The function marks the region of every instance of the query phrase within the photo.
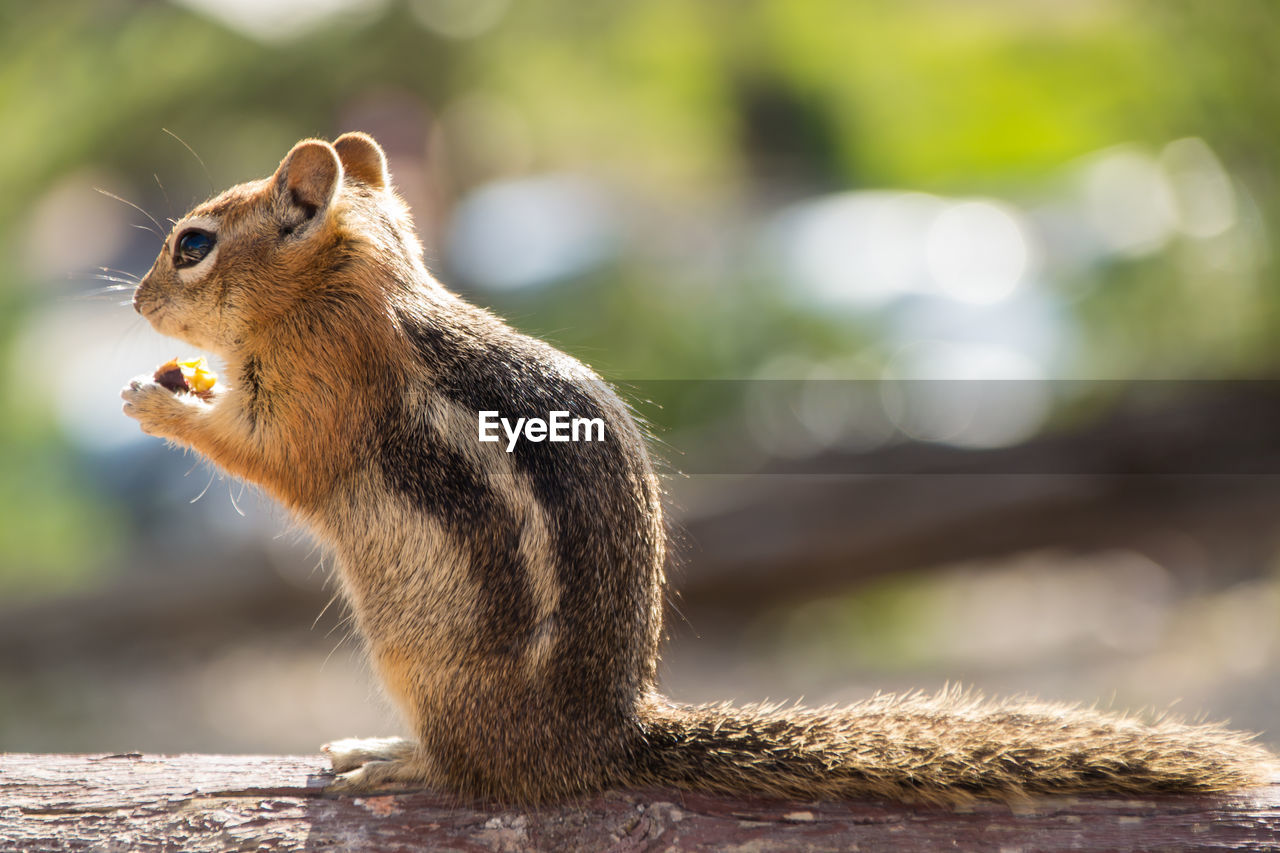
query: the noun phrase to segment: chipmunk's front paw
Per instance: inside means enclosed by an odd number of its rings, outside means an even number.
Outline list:
[[[336,777],[325,790],[334,793],[362,793],[374,790],[397,789],[420,789],[434,786],[435,778],[430,760],[421,752],[415,742],[399,738],[347,738],[327,744],[321,749],[330,757]]]
[[[184,422],[192,413],[193,404],[160,385],[148,376],[139,376],[131,381],[121,392],[124,414],[137,420],[142,430],[148,434],[166,438],[178,438]]]

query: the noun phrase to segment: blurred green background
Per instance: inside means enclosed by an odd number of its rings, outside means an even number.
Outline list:
[[[296,139],[366,129],[386,147],[396,188],[412,206],[432,269],[451,286],[651,399],[659,438],[717,443],[729,429],[757,460],[851,458],[921,442],[952,449],[982,474],[985,455],[1035,441],[1065,419],[1081,429],[1109,414],[1106,392],[1080,416],[1064,380],[1177,380],[1172,397],[1217,380],[1273,378],[1280,360],[1280,290],[1272,257],[1280,221],[1276,161],[1280,100],[1274,69],[1280,10],[1271,0],[898,0],[620,0],[602,5],[553,0],[147,0],[0,5],[0,622],[0,749],[307,749],[314,741],[393,727],[349,642],[336,605],[316,624],[327,566],[265,501],[135,430],[115,396],[125,380],[186,349],[153,333],[128,305],[127,281],[146,272],[172,219],[226,185],[269,174]],[[1139,531],[1064,547],[1057,532],[1032,542],[862,563],[784,598],[722,606],[710,580],[675,624],[665,677],[677,698],[858,698],[876,687],[934,686],[959,677],[992,690],[1165,706],[1235,718],[1276,738],[1280,545],[1269,491],[1203,528],[1147,514]],[[1048,387],[1021,416],[986,432],[921,433],[885,409],[872,432],[801,409],[781,432],[750,389],[694,379],[878,380],[882,378],[1020,380]],[[677,577],[696,584],[715,535],[696,535],[737,501],[776,501],[767,479],[673,476],[673,512],[690,531]],[[1229,444],[1247,402],[1223,407],[1210,441]],[[954,514],[920,534],[944,539],[968,522]],[[813,556],[778,548],[775,572]]]

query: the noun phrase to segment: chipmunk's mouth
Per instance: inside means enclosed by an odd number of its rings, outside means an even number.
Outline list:
[[[151,327],[162,334],[169,335],[173,333],[165,327],[166,307],[162,302],[148,301],[138,301],[135,297],[134,306],[135,310],[149,323]]]
[[[189,340],[189,327],[186,323],[175,327],[167,302],[161,299],[139,299],[135,293],[134,304],[135,311],[143,317],[154,330],[165,336],[175,337],[198,346],[201,344]]]

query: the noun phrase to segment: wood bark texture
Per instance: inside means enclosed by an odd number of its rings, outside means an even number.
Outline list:
[[[1280,783],[1223,797],[1164,796],[1139,799],[1095,797],[1036,798],[1020,804],[982,803],[959,809],[906,806],[884,802],[802,803],[701,795],[669,790],[611,792],[592,798],[535,810],[483,806],[425,793],[355,797],[325,796],[326,774],[321,756],[128,755],[0,755],[0,850],[29,851],[395,851],[418,850],[516,851],[891,851],[983,850],[1030,851],[1280,850]]]

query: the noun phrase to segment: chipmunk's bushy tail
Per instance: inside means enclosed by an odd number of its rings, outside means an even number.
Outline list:
[[[937,695],[880,696],[845,708],[710,705],[682,706],[654,696],[640,711],[647,743],[639,759],[639,782],[713,792],[800,798],[876,797],[919,802],[957,803],[983,797],[1015,799],[1032,794],[1090,793],[1222,792],[1260,783],[1275,759],[1246,735],[1212,724],[1188,724],[1167,717],[1150,722],[1079,707],[1026,701],[990,702],[951,688]]]

